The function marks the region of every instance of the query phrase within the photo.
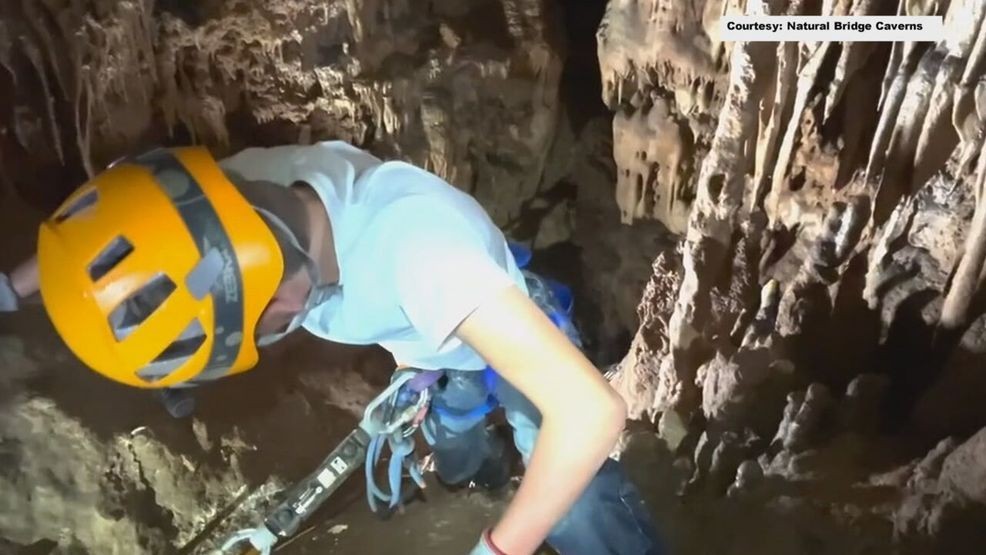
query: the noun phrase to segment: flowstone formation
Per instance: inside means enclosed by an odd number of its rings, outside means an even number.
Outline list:
[[[701,161],[708,153],[727,86],[727,46],[718,40],[718,21],[723,12],[739,2],[735,0],[611,0],[598,31],[598,52],[603,88],[603,100],[613,111],[614,158],[618,167],[616,195],[623,223],[650,218],[659,220],[674,232],[683,232],[695,195],[696,179]]]
[[[986,461],[982,443],[986,424],[981,282],[986,258],[986,5],[979,1],[747,1],[744,8],[730,2],[611,2],[598,39],[605,76],[611,66],[609,90],[631,78],[643,83],[651,98],[629,113],[646,119],[655,110],[676,114],[679,125],[687,121],[667,91],[679,91],[678,74],[691,66],[663,62],[687,37],[680,19],[710,23],[724,12],[775,15],[944,15],[947,40],[937,43],[779,43],[730,44],[727,82],[708,81],[712,91],[724,91],[708,146],[685,151],[677,160],[698,156],[693,198],[678,249],[661,253],[638,310],[642,322],[615,382],[636,416],[656,426],[669,471],[678,475],[684,506],[665,518],[682,526],[668,525],[681,553],[980,553],[986,504],[979,476]],[[668,170],[639,164],[650,159],[649,148],[638,141],[614,145],[616,160],[629,175]],[[688,43],[706,54],[723,52],[702,36]],[[776,542],[764,541],[769,520],[780,523]],[[649,193],[638,188],[623,210],[638,206]],[[627,147],[649,154],[621,164]],[[655,42],[637,55],[631,46],[655,36]],[[699,531],[715,528],[720,542]],[[659,33],[670,17],[680,22]],[[649,14],[642,28],[634,14]],[[666,220],[668,212],[642,212]],[[677,187],[659,178],[654,187]]]
[[[26,0],[0,5],[0,89],[6,100],[1,118],[7,131],[0,141],[4,181],[37,204],[50,208],[85,177],[121,156],[155,144],[189,140],[206,144],[221,154],[246,145],[300,143],[332,138],[349,141],[385,156],[402,158],[426,168],[479,197],[502,225],[516,217],[521,203],[535,194],[557,117],[562,48],[555,13],[539,0],[432,1],[425,6],[405,0],[280,0],[216,0],[205,2],[88,0],[73,2]],[[15,168],[10,161],[29,159]]]

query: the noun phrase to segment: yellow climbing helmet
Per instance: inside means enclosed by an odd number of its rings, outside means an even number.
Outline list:
[[[77,189],[40,228],[38,247],[40,289],[46,311],[66,344],[85,364],[107,377],[131,386],[154,388],[205,381],[251,369],[258,359],[255,331],[260,315],[273,297],[283,275],[283,258],[273,233],[204,148],[160,149],[117,163]]]

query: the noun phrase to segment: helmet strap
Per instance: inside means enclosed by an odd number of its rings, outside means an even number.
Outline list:
[[[326,301],[339,288],[335,285],[323,283],[320,268],[309,252],[301,245],[296,236],[285,222],[271,211],[260,207],[253,207],[273,226],[283,233],[290,243],[291,248],[295,249],[305,260],[305,267],[311,282],[310,288],[302,310],[297,313],[285,329],[281,332],[260,337],[257,341],[258,346],[264,346],[274,343],[298,328],[302,323],[310,310]]]

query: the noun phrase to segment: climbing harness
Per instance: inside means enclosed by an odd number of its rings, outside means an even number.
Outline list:
[[[370,442],[364,466],[368,504],[373,512],[385,518],[402,503],[402,480],[405,469],[419,489],[425,486],[419,461],[412,457],[415,447],[413,435],[423,421],[429,406],[430,388],[441,376],[442,372],[405,369],[394,375],[397,381],[406,385],[397,389],[395,393],[386,399],[378,397],[374,402],[385,411],[385,419],[390,420],[393,414],[397,415],[393,422],[377,432]],[[391,453],[387,471],[389,493],[377,485],[374,472],[386,444]],[[372,402],[367,411],[375,410]],[[386,507],[381,509],[380,502],[386,503]]]
[[[222,553],[254,553],[270,555],[276,543],[295,534],[304,520],[319,508],[362,463],[364,468],[368,504],[375,513],[385,518],[406,500],[402,485],[405,471],[419,488],[425,488],[421,464],[414,456],[415,445],[413,435],[420,428],[429,444],[434,444],[434,432],[422,425],[430,409],[444,425],[467,428],[480,421],[499,406],[495,393],[500,376],[488,365],[483,371],[483,382],[487,395],[485,402],[471,409],[458,410],[431,401],[431,388],[444,375],[443,371],[428,371],[408,368],[396,370],[389,386],[367,406],[360,424],[323,461],[316,470],[287,492],[286,498],[267,516],[262,525],[234,533],[222,546]],[[511,242],[509,247],[519,267],[524,274],[531,298],[547,313],[549,317],[577,346],[581,347],[581,338],[572,321],[572,293],[567,286],[524,270],[531,258],[530,249]],[[386,447],[390,451],[386,488],[377,484],[374,471]]]

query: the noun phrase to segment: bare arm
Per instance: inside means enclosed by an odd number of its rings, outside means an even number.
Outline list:
[[[23,299],[31,296],[38,292],[39,288],[38,265],[36,256],[33,256],[23,262],[9,274],[12,287],[19,297]]]
[[[510,287],[484,303],[457,328],[456,335],[476,350],[502,376],[532,401],[542,414],[542,427],[526,474],[516,495],[492,533],[492,540],[501,549],[513,555],[534,553],[551,529],[577,499],[611,452],[625,423],[626,407],[622,400],[584,356],[518,288]]]

